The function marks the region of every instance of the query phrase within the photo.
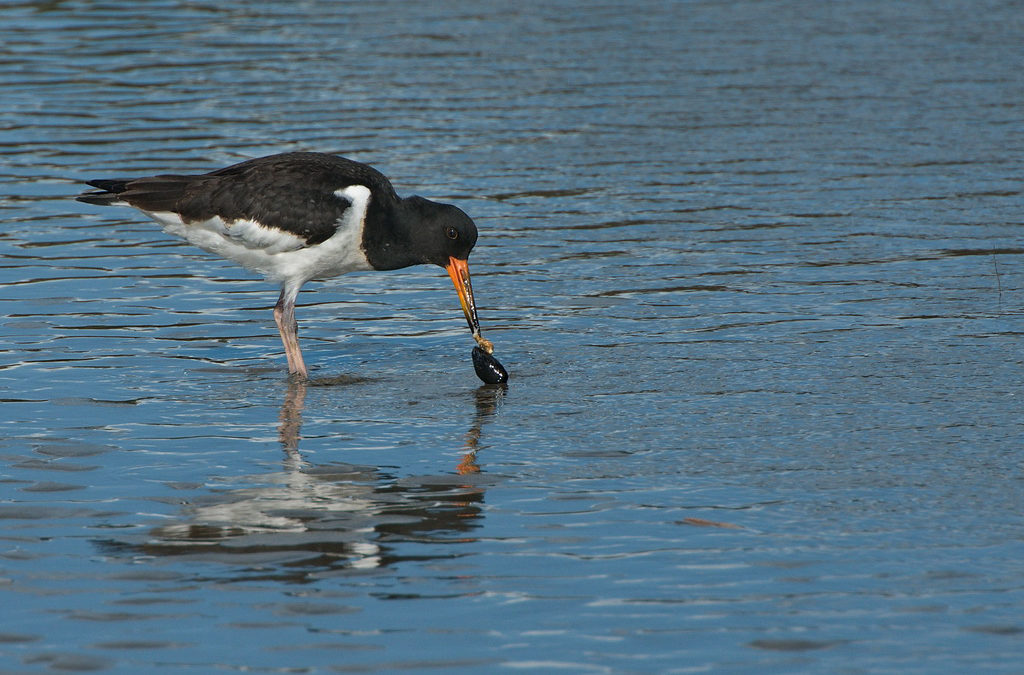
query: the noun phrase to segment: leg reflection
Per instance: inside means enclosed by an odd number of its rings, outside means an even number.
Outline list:
[[[307,381],[299,378],[289,378],[288,387],[279,415],[278,438],[289,460],[301,462],[301,458],[298,452],[298,446],[301,436],[302,414],[306,395]]]

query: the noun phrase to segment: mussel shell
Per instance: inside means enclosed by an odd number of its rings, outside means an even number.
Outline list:
[[[493,355],[489,354],[479,347],[474,347],[472,351],[472,358],[475,370],[478,376],[484,383],[491,384],[498,384],[507,382],[508,378],[508,373],[502,365]]]

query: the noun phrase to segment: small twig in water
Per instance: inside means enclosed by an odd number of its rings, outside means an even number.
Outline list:
[[[997,287],[997,314],[1000,315],[1003,313],[1002,308],[1002,294],[1001,279],[998,266],[998,259],[995,251],[993,249],[992,256],[992,260]]]

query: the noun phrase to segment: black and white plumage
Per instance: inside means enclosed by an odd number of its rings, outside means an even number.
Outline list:
[[[481,334],[466,261],[479,235],[473,221],[459,208],[418,197],[399,198],[387,177],[371,167],[342,157],[319,153],[286,153],[250,160],[201,175],[166,174],[143,178],[88,181],[97,190],[84,193],[77,200],[91,204],[132,206],[156,220],[165,230],[201,248],[231,260],[281,285],[281,293],[274,312],[288,361],[289,372],[303,378],[309,376],[298,343],[294,307],[297,294],[304,283],[359,270],[393,270],[419,264],[435,264],[445,268],[453,280],[468,323],[478,344],[491,354],[493,347]]]

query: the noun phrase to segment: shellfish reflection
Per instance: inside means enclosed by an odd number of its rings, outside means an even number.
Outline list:
[[[431,549],[421,544],[471,540],[470,533],[480,525],[484,493],[489,480],[476,463],[484,426],[497,410],[505,388],[485,385],[475,391],[475,411],[465,439],[462,456],[453,473],[397,478],[377,467],[332,463],[315,465],[303,458],[300,451],[302,416],[307,389],[319,383],[290,382],[280,411],[278,431],[284,455],[281,471],[239,478],[247,486],[214,489],[187,504],[178,521],[159,526],[136,538],[130,535],[99,543],[108,554],[213,561],[233,566],[232,579],[273,579],[301,583],[333,573],[384,566],[406,559],[424,560],[424,549],[439,551],[437,558],[458,555],[448,547]]]

